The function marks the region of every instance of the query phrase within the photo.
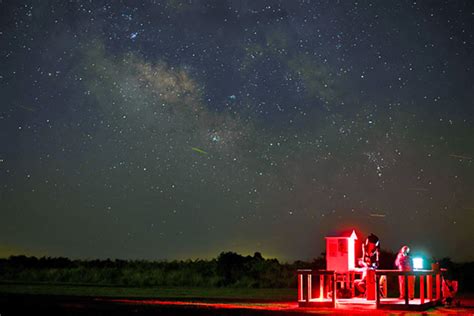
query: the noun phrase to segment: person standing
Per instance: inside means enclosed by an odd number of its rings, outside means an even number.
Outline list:
[[[412,271],[412,265],[411,258],[409,254],[410,250],[408,246],[404,245],[400,250],[397,255],[395,262],[396,267],[401,271]],[[407,276],[408,282],[408,293],[409,299],[414,299],[414,276]],[[399,279],[399,285],[400,299],[404,299],[405,287],[405,276],[400,274]]]

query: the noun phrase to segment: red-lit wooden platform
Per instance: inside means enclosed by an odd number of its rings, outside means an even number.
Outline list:
[[[367,297],[355,297],[354,294],[353,277],[347,277],[347,273],[340,274],[333,271],[304,269],[306,270],[298,270],[298,307],[308,307],[346,309],[373,309],[396,310],[424,310],[439,305],[442,300],[442,288],[441,290],[442,276],[441,271],[431,270],[399,271],[397,270],[377,270],[372,274],[373,282],[368,282],[367,293]],[[402,277],[406,280],[413,277],[413,282],[417,281],[417,296],[410,299],[401,299],[397,297],[387,297],[387,277],[395,278]],[[337,297],[338,293],[340,289],[346,289],[345,293],[350,296],[349,298]],[[409,297],[408,281],[405,281],[404,297]],[[368,284],[372,284],[371,288]]]

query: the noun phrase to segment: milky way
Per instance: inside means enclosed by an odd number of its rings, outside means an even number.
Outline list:
[[[385,249],[394,250],[407,243],[413,251],[438,258],[448,256],[458,260],[474,260],[471,244],[474,221],[474,120],[473,54],[474,6],[472,1],[432,2],[396,1],[145,1],[135,2],[87,1],[11,1],[0,1],[0,208],[0,256],[21,253],[82,258],[142,258],[151,259],[208,258],[230,250],[246,254],[260,251],[266,256],[287,260],[314,258],[324,251],[324,236],[329,232],[353,227],[365,234],[376,233]]]

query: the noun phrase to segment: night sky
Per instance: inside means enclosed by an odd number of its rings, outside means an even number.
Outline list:
[[[473,260],[474,220],[474,1],[279,1],[231,0],[95,1],[2,0],[0,10],[0,256],[19,254],[89,258],[160,259],[211,258],[226,250],[250,255],[256,252],[285,261],[318,257],[324,250],[324,235],[340,229],[357,228],[364,237],[371,232],[379,236],[383,248],[396,251],[404,244],[429,257],[450,257],[458,261]]]

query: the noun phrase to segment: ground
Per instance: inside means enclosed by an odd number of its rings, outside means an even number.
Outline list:
[[[62,288],[67,295],[59,294],[61,288],[45,285],[14,285],[1,284],[0,289],[0,312],[2,316],[9,315],[32,314],[63,315],[107,315],[111,314],[120,315],[256,315],[294,315],[323,314],[360,315],[364,314],[379,315],[474,315],[474,295],[460,295],[462,307],[437,307],[424,312],[379,311],[350,307],[337,310],[326,308],[299,308],[295,300],[289,300],[284,296],[292,295],[289,289],[200,289],[156,289],[96,288],[96,292],[104,294],[108,291],[110,295],[93,295],[93,288],[72,286]],[[141,298],[135,294],[149,294]],[[154,291],[155,296],[150,295]]]

